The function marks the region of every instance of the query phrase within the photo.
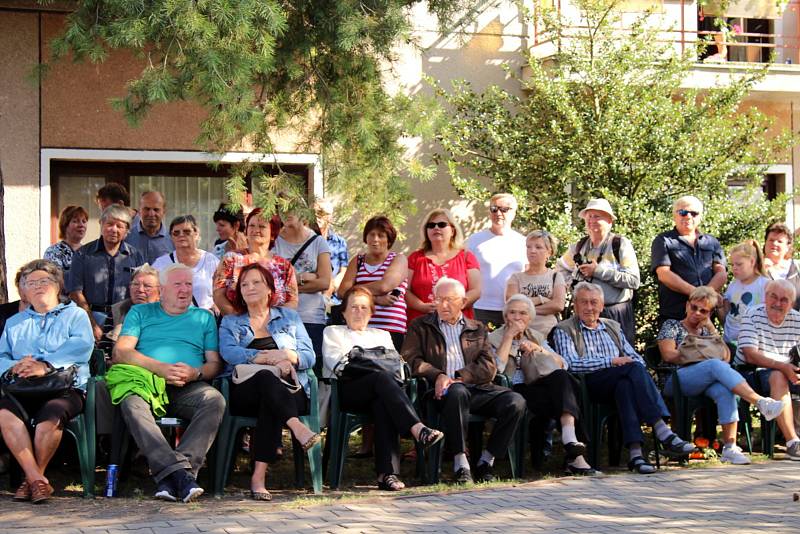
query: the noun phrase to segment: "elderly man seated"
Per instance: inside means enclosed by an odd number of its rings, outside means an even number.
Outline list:
[[[190,502],[204,492],[196,481],[197,475],[207,452],[214,440],[224,413],[225,402],[221,394],[207,383],[223,369],[218,352],[218,337],[215,319],[209,311],[191,306],[193,269],[177,262],[162,270],[159,276],[161,301],[133,306],[128,313],[114,351],[114,365],[106,376],[112,397],[120,405],[122,416],[140,450],[146,456],[150,469],[158,485],[155,496],[164,500]],[[154,413],[191,421],[174,452],[155,421]]]
[[[793,410],[790,398],[791,392],[800,393],[799,378],[800,362],[791,359],[790,350],[800,343],[800,313],[792,309],[796,296],[793,284],[785,279],[770,280],[765,289],[765,303],[750,309],[743,319],[738,339],[737,354],[737,362],[757,366],[757,370],[746,377],[757,392],[785,402],[785,407],[776,421],[786,441],[786,454],[790,460],[800,461],[800,440],[793,424]]]
[[[601,319],[600,314],[604,308],[603,291],[598,285],[586,282],[579,282],[574,289],[574,313],[572,317],[559,323],[552,334],[556,351],[564,357],[573,373],[586,374],[586,383],[591,401],[616,404],[621,423],[624,443],[630,450],[629,470],[643,474],[654,473],[655,467],[646,460],[642,453],[643,436],[641,428],[642,422],[652,425],[656,438],[662,443],[664,455],[678,458],[685,457],[694,449],[693,445],[680,439],[663,420],[669,413],[655,384],[645,368],[643,360],[635,351],[623,334],[619,323],[610,319]]]
[[[124,320],[133,305],[158,302],[160,298],[159,285],[159,272],[148,263],[145,263],[134,270],[131,282],[129,286],[129,298],[112,305],[113,330],[105,336],[113,341],[117,340],[121,331]]]
[[[459,281],[444,276],[434,285],[435,311],[411,321],[402,351],[403,356],[410,365],[414,375],[425,379],[434,386],[433,394],[435,407],[442,415],[445,438],[449,449],[455,452],[454,462],[455,480],[459,484],[471,483],[473,479],[466,454],[466,436],[468,416],[472,413],[496,419],[491,435],[477,462],[475,478],[478,482],[494,480],[493,467],[495,457],[506,451],[518,423],[525,411],[525,401],[522,396],[508,389],[493,384],[496,368],[485,326],[481,322],[464,317],[462,310],[466,303],[465,288]]]

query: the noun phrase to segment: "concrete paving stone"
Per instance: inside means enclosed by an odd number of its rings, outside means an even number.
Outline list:
[[[170,522],[166,521],[153,521],[149,522],[125,523],[124,526],[127,529],[131,530],[149,528],[159,528],[173,526]]]

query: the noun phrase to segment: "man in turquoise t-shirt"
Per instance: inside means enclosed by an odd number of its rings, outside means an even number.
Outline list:
[[[164,378],[167,384],[167,416],[191,420],[177,448],[173,450],[157,426],[149,402],[138,395],[129,395],[120,404],[122,416],[139,448],[145,455],[158,486],[155,497],[164,500],[189,502],[200,496],[204,491],[196,482],[198,472],[208,451],[214,440],[224,413],[225,403],[221,394],[206,382],[214,378],[223,368],[218,352],[217,322],[209,311],[192,306],[192,269],[176,262],[159,272],[161,301],[133,306],[126,317],[113,353],[113,362],[138,366]]]

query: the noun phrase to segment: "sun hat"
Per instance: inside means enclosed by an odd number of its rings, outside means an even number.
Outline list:
[[[612,208],[610,204],[606,199],[602,198],[597,198],[593,199],[590,199],[585,208],[579,212],[579,216],[582,218],[587,210],[593,210],[600,211],[606,213],[611,216],[612,220],[616,220],[616,217],[613,212]]]

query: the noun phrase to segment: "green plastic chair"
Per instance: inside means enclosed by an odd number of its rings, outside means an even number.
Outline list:
[[[95,391],[96,383],[104,381],[103,377],[90,377],[87,382],[87,395],[83,413],[79,414],[66,424],[65,429],[75,440],[77,448],[79,459],[84,498],[94,498],[96,455],[96,431],[95,408]]]
[[[225,412],[216,441],[216,472],[214,478],[214,495],[220,498],[223,494],[234,459],[238,435],[242,429],[256,427],[257,419],[253,417],[235,416],[230,413],[229,403],[230,393],[230,378],[219,379],[219,388],[226,401],[226,407]],[[299,417],[301,421],[313,431],[319,434],[320,430],[318,399],[318,381],[312,369],[298,372],[305,372],[310,386],[310,413]],[[307,451],[314,493],[318,495],[322,493],[322,449],[319,442]],[[305,473],[302,447],[296,440],[292,439],[295,465],[295,484],[299,489],[305,486],[304,477]]]

